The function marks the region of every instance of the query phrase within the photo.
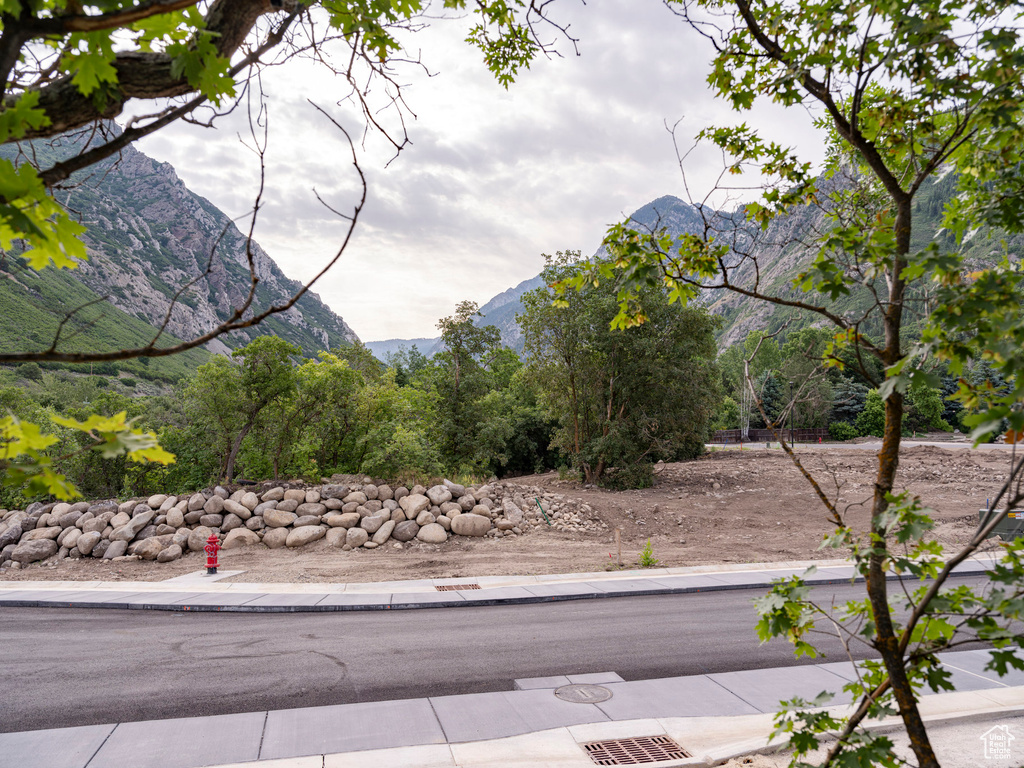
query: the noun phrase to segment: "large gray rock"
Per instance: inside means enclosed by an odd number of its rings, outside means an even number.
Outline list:
[[[346,538],[346,544],[354,549],[363,545],[369,540],[369,535],[366,530],[359,528],[352,528],[348,530]]]
[[[24,541],[17,546],[11,554],[11,560],[23,564],[27,564],[45,559],[57,553],[59,547],[56,541],[52,539],[35,539],[37,540]]]
[[[81,528],[85,533],[94,532],[101,533],[106,529],[108,521],[104,520],[103,516],[100,516],[87,521],[83,524]]]
[[[209,527],[199,526],[192,531],[188,537],[188,547],[190,551],[198,552],[202,552],[207,542],[208,538],[212,535],[212,531]]]
[[[203,505],[202,510],[207,514],[219,514],[223,511],[225,503],[225,499],[219,495],[213,495]]]
[[[383,501],[394,499],[394,492],[390,486],[386,484],[377,486],[377,499]]]
[[[371,538],[372,541],[378,545],[383,544],[389,539],[396,525],[396,523],[390,520],[383,523],[383,524]]]
[[[484,517],[489,519],[492,514],[491,510],[487,506],[481,505],[476,505],[470,512],[475,515]]]
[[[153,509],[158,509],[169,497],[165,494],[156,494],[148,498],[146,504]]]
[[[213,495],[218,496],[223,499],[227,499],[230,497],[230,493],[224,487],[217,485],[213,490]]]
[[[76,541],[75,546],[83,555],[87,556],[91,554],[94,548],[102,539],[100,532],[84,532]]]
[[[178,500],[177,496],[169,496],[157,507],[153,507],[153,505],[148,505],[161,512],[165,512],[172,508],[177,504]]]
[[[222,545],[222,549],[234,549],[259,544],[261,540],[258,534],[248,529],[239,527],[229,531]]]
[[[67,528],[76,524],[77,522],[85,513],[78,511],[70,511],[56,517],[55,513],[51,513],[50,516],[51,521],[55,519],[62,528]]]
[[[469,493],[458,498],[458,505],[461,511],[468,512],[472,510],[477,503],[474,497]]]
[[[277,503],[276,509],[280,511],[289,512],[294,512],[301,502],[294,499],[289,499],[287,498]]]
[[[205,507],[206,499],[202,493],[195,493],[189,498],[187,506],[187,511],[194,511],[201,510]]]
[[[156,560],[159,555],[166,547],[159,537],[153,537],[140,542],[134,546],[132,554],[138,555],[142,560]]]
[[[225,533],[232,530],[243,527],[244,523],[236,514],[227,514],[223,519],[219,527],[221,532]]]
[[[363,517],[359,524],[362,529],[366,530],[368,534],[372,534],[376,532],[381,528],[385,521],[385,517],[378,515]]]
[[[247,520],[253,513],[249,507],[239,502],[233,501],[229,499],[223,502],[223,508],[224,512],[235,515],[242,520]],[[255,494],[250,494],[247,495],[255,498]],[[254,510],[256,505],[252,506]]]
[[[172,561],[180,558],[183,553],[182,547],[177,544],[173,543],[158,553],[157,561],[161,563],[171,562]]]
[[[285,489],[282,487],[274,487],[263,493],[261,499],[262,502],[277,501],[283,500]]]
[[[335,484],[322,486],[321,495],[323,499],[341,499],[349,493],[349,490],[347,486]]]
[[[426,495],[432,505],[438,506],[443,503],[452,499],[453,495],[449,489],[442,485],[436,485],[426,491]]]
[[[58,545],[70,549],[76,546],[77,539],[82,535],[82,531],[76,527],[70,527],[63,530],[57,539]]]
[[[417,539],[425,543],[438,544],[443,543],[447,540],[448,534],[442,526],[435,522],[421,527],[416,536]]]
[[[21,538],[23,534],[20,523],[13,524],[4,530],[0,532],[0,549],[8,545],[17,543]]]
[[[492,494],[493,490],[492,486],[488,485],[484,485],[474,491],[473,492],[473,496],[478,502]]]
[[[278,505],[278,500],[272,500],[263,502],[254,509],[252,513],[255,516],[261,516],[269,509],[275,509]]]
[[[379,494],[378,487],[372,484],[367,484],[363,486],[362,485],[361,490],[364,494],[368,500],[375,500],[379,498]]]
[[[458,535],[477,537],[485,536],[487,532],[491,527],[491,522],[489,518],[471,513],[467,513],[458,516],[452,519],[452,532]]]
[[[393,490],[392,498],[396,501],[400,501],[404,497],[410,495],[410,491],[404,486],[400,486]]]
[[[107,523],[116,530],[117,529],[127,524],[132,519],[129,513],[118,511]]]
[[[313,526],[320,524],[320,515],[304,515],[297,518],[292,524],[294,528]]]
[[[405,542],[410,541],[415,538],[419,530],[419,525],[414,521],[403,521],[397,523],[392,533],[392,538],[400,542]]]
[[[294,501],[297,503],[304,503],[305,501],[306,492],[301,489],[287,489],[284,493],[284,501]]]
[[[289,511],[283,511],[279,509],[275,509],[266,511],[263,516],[265,525],[272,528],[283,528],[291,525],[297,519],[297,515]]]
[[[505,518],[511,523],[513,527],[520,525],[525,517],[524,512],[511,500],[506,498],[503,504]]]
[[[107,560],[111,560],[117,557],[123,556],[127,552],[128,542],[125,540],[116,540],[111,542],[102,555],[102,559]]]
[[[146,508],[148,509],[140,514],[136,514],[129,522],[119,528],[115,528],[114,532],[111,535],[111,541],[123,541],[128,542],[135,538],[156,516],[156,511],[150,508]]]
[[[362,506],[366,509],[371,513],[377,513],[383,508],[383,504],[378,500],[369,500]]]
[[[176,528],[181,528],[184,524],[184,514],[178,509],[173,509],[168,512],[166,518],[166,524]]]
[[[348,494],[342,499],[346,503],[364,504],[368,500],[366,494],[361,491],[356,491]]]
[[[184,521],[186,525],[196,525],[203,515],[207,513],[201,508],[200,510],[189,512],[184,515]]]
[[[326,540],[328,545],[332,547],[341,548],[346,544],[348,531],[346,528],[336,527],[328,530],[326,534]]]
[[[24,534],[21,539],[23,542],[28,541],[48,539],[55,540],[61,535],[62,529],[58,526],[53,527],[47,527],[34,529]]]
[[[415,518],[416,523],[421,526],[421,527],[435,522],[436,518],[434,514],[428,510],[423,510]]]
[[[108,541],[110,540],[102,539],[93,547],[91,554],[93,558],[102,558],[112,542]]]
[[[320,492],[316,489],[310,489],[306,491],[304,502],[307,503],[320,503]]]
[[[305,526],[293,529],[289,534],[286,540],[286,546],[290,548],[301,547],[325,537],[327,526],[319,525],[317,526]]]
[[[199,523],[202,526],[212,528],[218,528],[223,524],[224,516],[220,514],[205,514],[200,518]]]
[[[258,505],[260,501],[259,497],[254,493],[250,491],[245,493],[238,502],[241,505],[251,511],[255,509]]]
[[[453,482],[446,479],[444,479],[442,483],[451,493],[453,498],[458,498],[466,494],[466,490],[465,486]]]
[[[266,526],[263,517],[255,515],[245,522],[245,526],[248,530],[257,531],[263,530]]]
[[[301,517],[306,516],[321,516],[326,513],[327,509],[324,505],[317,502],[305,502],[307,503],[300,504],[294,512]]]
[[[419,494],[410,494],[399,499],[399,504],[405,515],[409,520],[414,520],[420,512],[430,507],[431,502],[426,496]]]
[[[290,532],[288,528],[272,528],[267,530],[261,541],[269,548],[274,549],[284,547]]]

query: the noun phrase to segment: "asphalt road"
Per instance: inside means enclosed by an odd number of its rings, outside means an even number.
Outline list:
[[[548,604],[371,612],[265,614],[11,608],[0,609],[0,732],[430,696],[510,689],[515,678],[613,671],[630,680],[812,663],[794,659],[790,646],[780,640],[761,646],[754,632],[756,615],[751,601],[764,590],[740,590],[698,594],[586,600]],[[816,589],[818,602],[863,597],[862,585]],[[845,657],[835,641],[818,644],[836,661]]]

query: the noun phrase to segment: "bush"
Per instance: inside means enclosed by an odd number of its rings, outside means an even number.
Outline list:
[[[120,383],[124,386],[128,388],[134,388],[137,383],[134,379],[127,377],[120,379]]]
[[[839,441],[846,441],[858,437],[858,432],[856,428],[847,422],[840,421],[829,424],[829,435],[832,440]]]
[[[102,376],[98,376],[95,378],[95,382],[98,387],[103,388],[107,387],[110,383],[108,379]]]
[[[38,381],[42,379],[42,370],[38,364],[34,362],[28,362],[18,366],[15,370],[15,373],[23,378],[34,381]]]

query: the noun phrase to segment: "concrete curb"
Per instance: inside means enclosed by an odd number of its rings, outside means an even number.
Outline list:
[[[322,593],[306,590],[300,593],[260,591],[255,584],[245,585],[246,591],[207,591],[196,582],[182,582],[180,591],[173,593],[126,584],[118,591],[93,587],[81,589],[66,588],[54,593],[46,588],[16,587],[0,587],[0,607],[147,610],[194,612],[282,613],[402,610],[551,603],[589,599],[690,594],[736,590],[769,588],[773,580],[801,573],[805,568],[780,568],[772,571],[708,571],[683,575],[647,575],[624,574],[622,578],[609,578],[607,574],[574,574],[576,581],[563,578],[539,579],[527,584],[444,592],[402,591],[400,585],[379,592],[347,593],[326,589]],[[805,578],[807,585],[818,586],[864,583],[863,577],[855,576],[850,565],[816,564],[822,570],[833,571],[829,576]],[[959,577],[979,575],[988,571],[984,562],[969,561],[957,569],[954,575]],[[472,584],[474,579],[467,577],[457,581]],[[887,580],[898,581],[900,576],[890,575]],[[849,570],[849,575],[835,573],[841,570]]]

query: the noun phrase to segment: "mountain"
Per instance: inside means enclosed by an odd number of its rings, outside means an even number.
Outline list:
[[[57,194],[62,203],[78,214],[89,231],[83,236],[90,257],[72,272],[46,269],[37,274],[23,267],[16,257],[0,261],[0,304],[7,321],[0,319],[0,338],[5,347],[19,351],[46,347],[60,318],[70,310],[102,297],[106,299],[74,315],[59,349],[96,351],[120,348],[155,334],[155,327],[163,323],[175,292],[197,277],[196,282],[181,295],[168,316],[166,345],[207,332],[225,319],[245,300],[250,284],[246,237],[222,211],[186,187],[169,164],[158,162],[129,145],[118,158],[108,159],[72,177],[73,187]],[[355,332],[314,294],[308,292],[289,311],[269,317],[257,326],[222,336],[205,345],[209,352],[224,352],[242,346],[261,334],[275,334],[302,347],[305,355],[357,340]],[[249,315],[289,298],[302,284],[287,278],[267,253],[254,241],[250,246],[258,285]],[[81,149],[81,140],[65,137],[52,144],[34,142],[30,150],[43,168]],[[10,323],[11,313],[32,319],[29,334],[20,334]],[[181,362],[192,368],[205,357],[201,350]],[[13,159],[16,150],[5,146],[3,155]],[[155,365],[175,359],[153,358]]]

